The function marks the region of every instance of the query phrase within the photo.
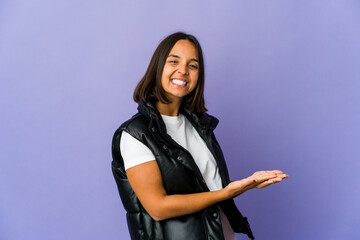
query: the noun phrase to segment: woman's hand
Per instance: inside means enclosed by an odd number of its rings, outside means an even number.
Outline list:
[[[260,171],[256,172],[252,175],[247,178],[238,181],[234,181],[229,184],[225,187],[225,189],[229,195],[229,197],[235,197],[239,195],[248,190],[255,188],[264,188],[274,183],[276,183],[281,181],[285,178],[289,178],[289,176],[281,171],[279,170],[274,170],[272,171]]]

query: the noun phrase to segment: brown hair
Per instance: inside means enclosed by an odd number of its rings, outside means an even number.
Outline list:
[[[194,112],[201,113],[207,111],[204,100],[204,63],[202,50],[198,40],[194,36],[181,32],[177,32],[170,35],[163,40],[161,42],[155,50],[145,74],[136,87],[133,97],[136,103],[140,100],[147,101],[160,101],[166,104],[171,102],[166,97],[165,92],[161,85],[161,78],[164,66],[169,53],[178,40],[188,40],[194,44],[197,51],[199,68],[198,82],[194,90],[183,98],[182,105]]]

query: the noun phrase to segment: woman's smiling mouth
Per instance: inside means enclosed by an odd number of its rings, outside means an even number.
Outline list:
[[[171,83],[174,85],[181,87],[186,87],[188,83],[189,82],[180,79],[174,78],[175,79],[171,79]]]

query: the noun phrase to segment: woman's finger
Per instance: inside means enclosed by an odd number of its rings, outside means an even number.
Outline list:
[[[263,188],[275,183],[281,182],[285,177],[281,176],[275,178],[273,178],[263,182],[257,185],[256,188]]]
[[[249,178],[256,179],[262,179],[266,180],[267,177],[279,177],[286,178],[290,177],[288,175],[283,173],[282,171],[278,170],[274,170],[272,171],[262,171],[256,172]]]
[[[248,178],[248,183],[251,184],[258,184],[273,178],[275,178],[279,176],[273,173],[261,173],[263,174],[253,175],[252,176]]]
[[[260,188],[258,189],[263,188],[264,188],[274,183],[273,182],[272,180],[268,180],[266,181],[265,181],[257,185],[255,188]]]

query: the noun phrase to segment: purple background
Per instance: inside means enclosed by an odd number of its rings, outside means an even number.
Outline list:
[[[216,133],[225,153],[232,179],[242,179],[257,170],[280,169],[291,175],[289,180],[262,190],[251,190],[236,199],[237,206],[248,217],[257,240],[359,239],[360,201],[359,161],[360,153],[360,2],[356,0],[309,0],[185,1],[45,0],[1,0],[0,5],[0,129],[0,239],[9,240],[27,239],[42,240],[87,239],[129,239],[124,212],[110,168],[111,156],[110,147],[113,131],[125,120],[135,113],[136,105],[132,100],[133,89],[144,73],[154,50],[162,38],[180,29],[197,36],[203,46],[206,68],[206,101],[209,113],[219,117],[220,121]],[[238,238],[247,239],[241,233]]]

